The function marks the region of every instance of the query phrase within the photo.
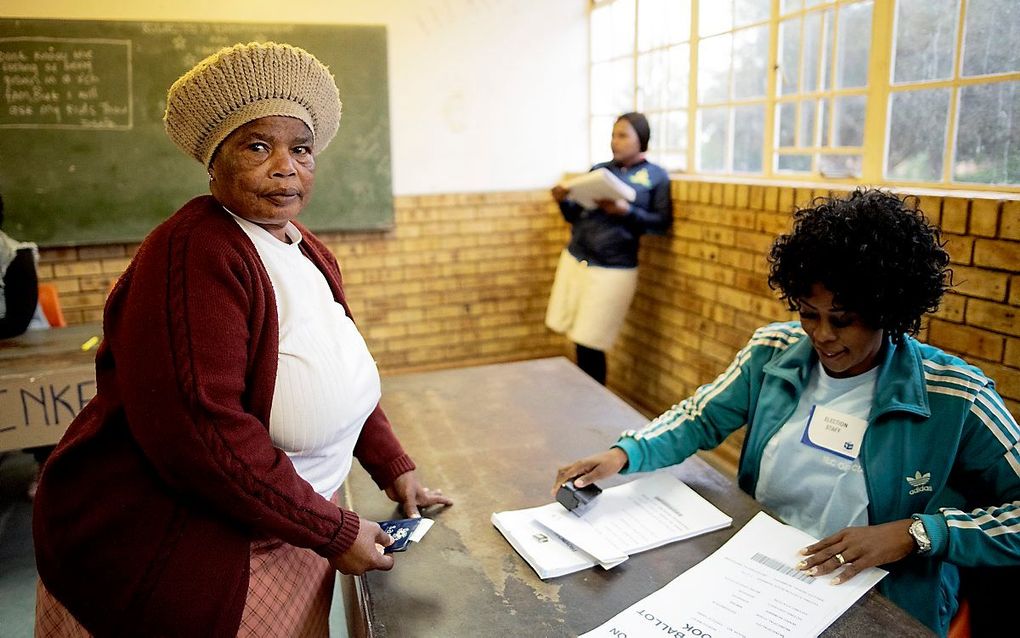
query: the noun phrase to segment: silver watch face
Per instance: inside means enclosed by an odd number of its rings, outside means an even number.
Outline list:
[[[925,553],[931,549],[931,544],[922,521],[916,518],[909,528],[909,532],[917,544],[919,553]]]

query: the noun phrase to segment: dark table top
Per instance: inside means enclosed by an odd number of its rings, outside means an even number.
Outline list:
[[[762,508],[726,477],[695,456],[668,470],[733,518],[733,527],[632,556],[626,563],[607,572],[598,567],[542,582],[491,524],[490,513],[536,506],[551,502],[549,494],[557,466],[608,447],[623,429],[640,427],[648,420],[563,358],[556,358],[387,377],[383,381],[383,405],[426,486],[442,489],[457,502],[452,508],[428,513],[437,522],[421,543],[398,555],[394,569],[344,581],[351,636],[574,636],[589,631],[656,590],[716,550]],[[874,590],[859,601],[822,635],[835,637],[873,635],[930,636],[930,631]],[[345,485],[347,504],[367,519],[384,520],[401,515],[357,465]],[[600,484],[606,488],[626,480],[617,476]]]
[[[29,331],[19,336],[0,340],[0,374],[5,375],[27,373],[32,373],[78,365],[94,366],[97,346],[85,351],[81,350],[81,345],[94,336],[102,338],[103,332],[101,323],[89,323],[61,328]]]

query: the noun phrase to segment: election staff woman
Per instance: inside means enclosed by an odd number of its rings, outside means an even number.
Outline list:
[[[801,317],[799,322],[777,323],[759,329],[722,375],[638,431],[625,432],[612,449],[560,468],[555,485],[576,477],[579,486],[622,472],[643,472],[679,463],[697,450],[714,448],[732,432],[748,424],[738,475],[740,486],[785,521],[822,540],[803,549],[804,559],[797,567],[814,576],[831,575],[834,585],[851,580],[861,569],[881,565],[890,571],[878,589],[942,636],[956,610],[960,567],[1020,566],[1020,430],[987,376],[962,360],[914,339],[924,313],[935,311],[952,277],[938,229],[899,197],[874,190],[857,191],[845,199],[821,199],[795,215],[793,233],[778,237],[771,250],[769,282]]]
[[[330,71],[308,52],[290,45],[253,43],[226,48],[202,61],[170,87],[164,125],[173,142],[207,169],[211,193],[191,200],[147,237],[112,293],[104,316],[104,340],[97,356],[97,395],[73,422],[44,469],[35,505],[34,536],[39,575],[36,635],[236,636],[325,636],[334,572],[354,574],[393,567],[393,558],[380,550],[392,540],[377,525],[331,503],[356,457],[386,494],[413,517],[421,506],[451,502],[422,486],[379,404],[381,383],[374,361],[350,315],[337,262],[323,243],[296,221],[313,191],[316,160],[338,130],[341,103]]]
[[[645,159],[651,131],[647,120],[641,113],[626,113],[618,118],[613,127],[611,146],[614,160],[594,165],[591,170],[605,168],[636,190],[636,198],[632,203],[622,199],[597,200],[597,208],[587,210],[571,199],[568,190],[556,185],[551,191],[565,219],[571,226],[571,240],[560,257],[546,315],[546,325],[555,332],[565,334],[575,343],[579,367],[602,384],[606,381],[605,351],[612,346],[622,326],[636,289],[639,240],[644,233],[664,234],[672,225],[672,205],[668,175],[665,170]]]

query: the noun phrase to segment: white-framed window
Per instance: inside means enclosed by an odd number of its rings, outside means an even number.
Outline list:
[[[1015,0],[898,0],[896,4],[883,177],[895,181],[1001,185],[1020,184],[1020,3]]]
[[[635,36],[636,0],[615,0],[594,7],[591,13],[591,44],[590,153],[592,158],[604,158],[608,153],[613,123],[618,116],[636,108],[635,79],[636,40]]]
[[[761,173],[766,112],[767,76],[771,0],[719,0],[712,4],[714,11],[700,11],[698,15],[697,82],[697,135],[695,168],[698,173]]]
[[[648,157],[668,169],[686,170],[689,120],[690,30],[690,0],[641,0],[637,6],[637,23],[636,110],[646,115],[653,133],[650,139]]]
[[[862,168],[873,6],[872,0],[843,0],[827,3],[798,0],[782,0],[778,28],[775,120],[774,169],[776,173],[808,173],[827,177],[861,177]]]
[[[593,162],[607,157],[612,121],[630,109],[647,113],[653,130],[649,158],[672,170],[806,180],[928,185],[974,189],[1020,191],[1020,0],[595,0],[591,12],[591,155]]]
[[[593,163],[608,156],[612,127],[618,116],[629,111],[639,111],[647,116],[651,130],[648,158],[672,170],[688,169],[689,84],[690,64],[690,0],[613,0],[595,4],[591,14],[591,75],[590,152]]]

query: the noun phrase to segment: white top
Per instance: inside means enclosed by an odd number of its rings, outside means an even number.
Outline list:
[[[862,374],[847,378],[831,378],[820,364],[812,371],[805,391],[791,417],[766,445],[760,464],[760,474],[754,497],[776,513],[786,522],[819,539],[826,537],[846,527],[868,525],[868,495],[860,459],[849,460],[830,451],[811,446],[802,440],[812,409],[816,405],[852,417],[867,420],[870,414],[880,367],[876,367]]]
[[[279,327],[279,361],[270,420],[270,435],[274,444],[288,455],[298,473],[322,496],[330,498],[346,478],[352,464],[353,450],[365,421],[380,401],[381,387],[378,370],[364,340],[342,306],[334,300],[325,277],[300,250],[301,232],[290,222],[284,230],[291,243],[285,244],[260,226],[230,213],[251,239],[267,271],[275,293]]]

